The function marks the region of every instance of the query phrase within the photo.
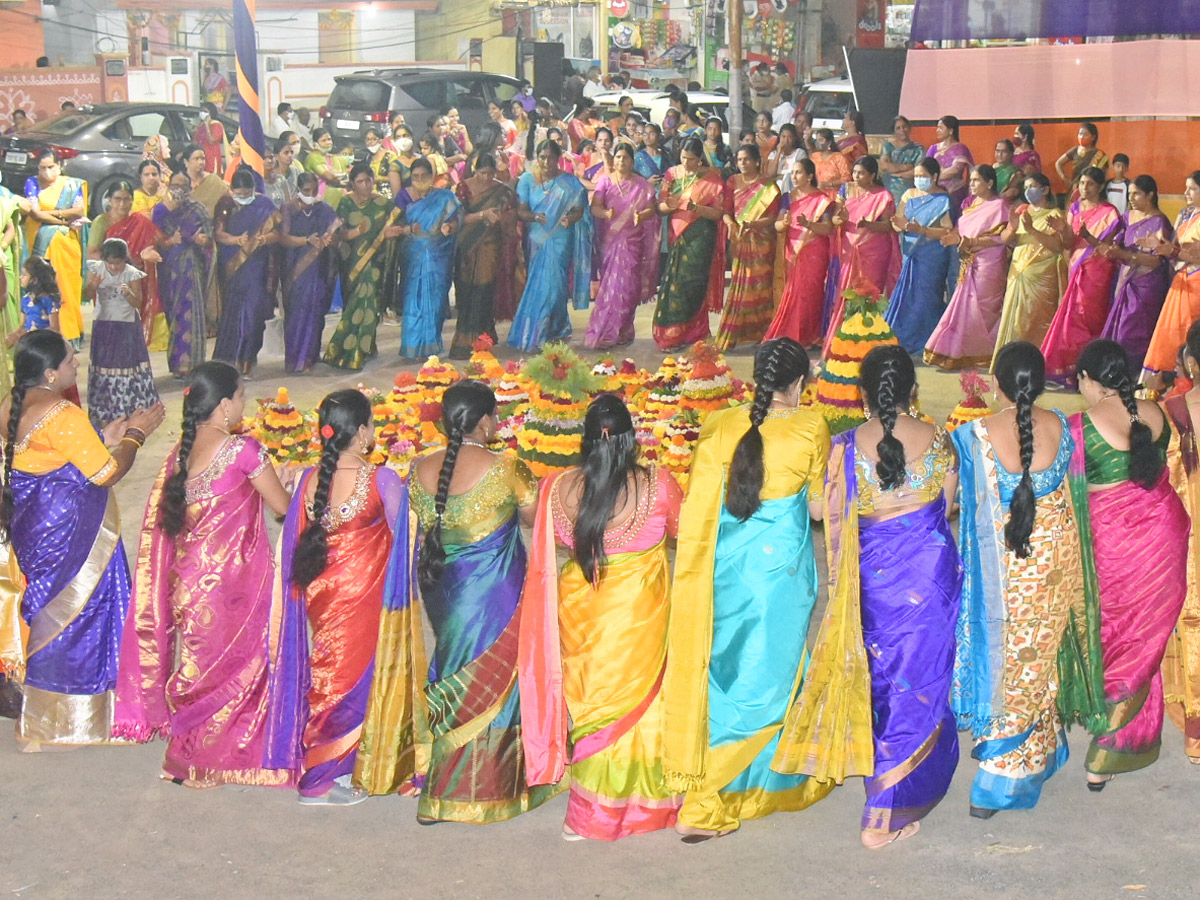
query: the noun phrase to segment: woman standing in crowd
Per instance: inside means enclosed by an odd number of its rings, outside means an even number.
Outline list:
[[[1158,256],[1175,261],[1175,272],[1146,353],[1144,366],[1148,371],[1160,375],[1153,381],[1160,382],[1162,373],[1173,371],[1175,366],[1175,354],[1184,341],[1191,324],[1200,317],[1200,169],[1191,173],[1186,179],[1184,195],[1187,204],[1176,218],[1174,241],[1160,241],[1150,249]]]
[[[799,145],[798,133],[794,125],[786,123],[779,130],[779,143],[766,159],[762,170],[766,176],[775,180],[782,194],[789,193],[791,189],[790,178],[794,162],[799,158],[807,158],[807,154]]]
[[[147,742],[156,734],[169,740],[160,777],[193,788],[208,788],[224,784],[295,785],[296,768],[266,768],[264,758],[268,713],[268,635],[278,632],[278,612],[271,610],[275,566],[264,514],[264,502],[277,516],[286,513],[290,501],[262,445],[252,437],[230,434],[241,422],[245,400],[237,371],[225,363],[209,362],[196,367],[184,392],[181,439],[166,459],[151,490],[140,540],[133,601],[124,629],[114,735]]]
[[[569,297],[577,309],[587,308],[590,289],[592,242],[592,228],[586,189],[577,177],[561,172],[558,166],[560,148],[553,141],[544,141],[538,149],[537,162],[532,171],[523,174],[517,184],[518,218],[526,224],[525,239],[527,279],[507,340],[510,346],[527,351],[537,350],[546,342],[566,339],[571,333],[567,304]]]
[[[591,202],[591,212],[599,233],[599,223],[603,223],[603,232],[597,235],[596,260],[598,271],[599,288],[584,340],[585,347],[592,350],[603,350],[632,343],[634,339],[634,317],[638,306],[650,300],[657,286],[661,231],[655,207],[656,188],[646,179],[634,173],[634,150],[631,144],[621,143],[615,150],[612,174],[598,186]]]
[[[263,195],[256,192],[253,174],[247,167],[234,174],[231,184],[231,194],[221,200],[217,208],[215,238],[218,245],[218,271],[222,294],[222,309],[213,357],[235,364],[244,376],[249,377],[257,361],[257,355],[262,346],[266,321],[274,314],[274,298],[268,286],[272,247],[278,243],[280,216],[273,203]]]
[[[347,177],[339,168],[339,163],[335,159],[332,133],[326,128],[313,129],[312,142],[312,149],[308,154],[304,162],[305,170],[316,174],[320,180],[322,189],[320,197],[334,209],[340,209],[341,202],[346,193]]]
[[[1170,221],[1160,212],[1157,184],[1151,176],[1141,175],[1134,179],[1129,191],[1130,210],[1122,216],[1123,226],[1119,239],[1100,248],[1098,252],[1119,263],[1112,302],[1101,336],[1119,344],[1127,353],[1134,372],[1139,374],[1165,299],[1170,279],[1168,262],[1152,252],[1152,248],[1171,241],[1174,234]]]
[[[1105,180],[1104,173],[1100,168],[1088,167],[1077,181],[1081,199],[1071,203],[1068,226],[1060,232],[1064,245],[1074,241],[1070,252],[1068,282],[1057,312],[1042,343],[1048,377],[1054,380],[1067,381],[1073,377],[1076,359],[1085,345],[1100,334],[1107,318],[1116,266],[1115,260],[1098,252],[1102,244],[1121,239],[1122,219],[1116,208],[1104,201],[1101,194]]]
[[[1001,235],[1009,221],[1010,210],[1006,201],[996,193],[996,176],[993,168],[985,164],[974,167],[968,182],[972,200],[964,206],[955,231],[948,238],[956,241],[962,264],[955,291],[942,317],[927,343],[924,356],[925,362],[943,369],[957,369],[987,365],[992,358],[1004,301],[1009,253]]]
[[[434,187],[432,167],[424,160],[413,163],[410,186],[398,195],[395,204],[404,222],[390,230],[407,237],[401,248],[400,300],[403,312],[400,356],[414,360],[442,350],[442,326],[449,308],[449,294],[454,266],[456,236],[461,226],[462,206],[451,190]]]
[[[516,195],[510,187],[498,180],[495,160],[489,152],[475,155],[473,175],[460,183],[456,192],[463,209],[462,229],[457,238],[454,278],[457,312],[456,325],[449,356],[453,359],[469,359],[475,340],[486,334],[494,343],[498,340],[495,328],[496,310],[513,310],[518,295],[517,270],[519,247],[516,212]]]
[[[725,227],[723,220],[725,209],[725,186],[718,173],[703,164],[704,149],[701,140],[695,138],[684,141],[680,154],[681,163],[667,171],[659,190],[658,209],[667,218],[669,249],[653,319],[653,337],[659,350],[674,350],[709,336],[709,310],[720,309],[724,292]]]
[[[945,431],[908,414],[917,383],[912,360],[901,346],[873,348],[863,360],[860,380],[871,417],[867,423],[834,439],[825,492],[826,533],[830,542],[831,606],[861,609],[863,639],[871,675],[870,693],[874,726],[874,771],[865,781],[867,800],[862,819],[862,843],[873,850],[916,833],[920,822],[946,794],[959,759],[957,725],[949,703],[955,656],[955,632],[964,574],[947,518],[957,489],[958,458]]]
[[[597,129],[591,152],[582,154],[582,168],[577,175],[590,194],[594,191],[601,177],[606,176],[610,173],[612,164],[613,135],[609,128],[603,126]]]
[[[204,102],[200,104],[199,122],[192,139],[202,148],[205,157],[204,172],[214,174],[221,178],[225,171],[225,152],[227,144],[227,138],[223,125],[217,118],[218,108],[211,102]]]
[[[832,131],[825,127],[814,132],[815,148],[811,155],[816,168],[819,186],[832,197],[836,196],[841,187],[851,180],[852,170],[845,156],[838,151]]]
[[[100,247],[100,260],[89,260],[87,264],[88,278],[83,295],[95,303],[96,311],[93,326],[93,336],[88,373],[88,418],[98,430],[110,423],[127,417],[137,410],[151,408],[160,402],[145,342],[138,310],[144,305],[141,284],[146,274],[131,264],[127,245],[120,238],[110,238]]]
[[[195,143],[184,147],[179,157],[186,167],[186,172],[190,181],[189,192],[190,198],[203,205],[210,219],[214,216],[217,204],[228,193],[229,187],[220,175],[206,171],[204,150]]]
[[[285,356],[285,368],[287,372],[307,373],[320,358],[322,333],[326,316],[331,304],[337,272],[334,244],[341,222],[333,208],[318,198],[319,180],[313,173],[305,172],[298,177],[298,195],[281,208],[281,228],[279,240],[282,246]]]
[[[746,145],[738,148],[737,159],[738,172],[727,181],[724,221],[730,238],[731,277],[718,331],[717,344],[721,350],[733,349],[739,343],[759,343],[771,320],[774,306],[773,289],[774,261],[776,242],[773,226],[779,212],[780,192],[775,182],[761,175],[761,158],[758,146]]]
[[[755,119],[755,125],[754,142],[759,151],[761,160],[767,159],[770,153],[774,151],[778,145],[779,141],[778,137],[772,128],[772,122],[770,114],[760,112]]]
[[[366,153],[365,161],[370,168],[375,178],[375,190],[390,199],[396,195],[391,193],[391,186],[389,178],[395,158],[391,152],[383,146],[382,129],[370,128],[364,134]]]
[[[783,198],[783,208],[775,224],[775,229],[783,238],[787,277],[778,308],[763,340],[786,337],[809,347],[821,344],[823,307],[830,252],[831,236],[835,230],[832,220],[835,204],[818,186],[813,161],[802,157],[793,164],[790,181],[794,187],[790,195]]]
[[[84,329],[81,301],[83,281],[83,246],[80,235],[72,232],[71,225],[87,215],[88,191],[85,181],[62,174],[60,157],[55,149],[47,148],[33,156],[38,172],[26,180],[24,195],[30,202],[25,221],[24,248],[26,253],[46,258],[54,268],[61,296],[60,325],[63,336],[75,343],[77,349],[81,346]]]
[[[581,465],[545,479],[540,492],[521,619],[519,675],[528,783],[554,785],[561,781],[569,763],[571,785],[563,831],[564,838],[610,840],[673,826],[680,800],[663,782],[664,701],[663,688],[671,597],[666,543],[677,533],[682,495],[673,478],[663,468],[639,466],[635,430],[628,410],[617,396],[605,394],[592,401],[585,416]],[[561,569],[556,562],[556,545],[568,548],[570,559]]]
[[[388,571],[410,554],[407,490],[396,472],[367,462],[375,432],[370,403],[361,391],[349,389],[326,395],[319,408],[320,462],[301,475],[284,523],[282,575],[286,600],[302,600],[311,633],[311,650],[292,672],[272,676],[273,686],[290,704],[286,721],[302,720],[303,701],[292,697],[308,682],[306,721],[302,724],[303,771],[298,787],[302,805],[352,805],[375,793],[392,793],[413,777],[413,742],[421,739],[418,714],[411,699],[418,674],[414,672],[412,607],[408,600],[409,580]],[[284,614],[294,617],[282,627],[294,643],[288,650],[303,653],[307,643],[304,624],[295,620],[299,603],[291,602]],[[378,646],[389,651],[388,665],[375,666]]]
[[[559,165],[561,170],[568,174],[575,174],[579,161],[575,154],[570,151],[568,143],[561,128],[552,127],[545,130],[545,139],[555,142],[562,151]]]
[[[376,352],[376,339],[384,255],[381,250],[389,227],[399,213],[394,205],[374,191],[374,177],[368,166],[359,162],[351,171],[352,192],[341,198],[336,217],[342,222],[338,250],[340,257],[341,290],[344,301],[342,316],[324,354],[324,361],[331,365],[358,371]],[[423,163],[425,174],[430,172],[428,164]]]
[[[1125,351],[1113,340],[1097,340],[1086,346],[1078,359],[1076,377],[1089,410],[1071,417],[1076,469],[1085,468],[1088,490],[1086,494],[1099,595],[1107,724],[1092,741],[1085,764],[1089,790],[1100,791],[1113,776],[1148,766],[1159,757],[1164,711],[1161,663],[1186,597],[1190,525],[1187,512],[1171,485],[1165,463],[1171,432],[1163,410],[1152,402],[1134,399],[1135,382]]]
[[[1012,139],[1014,144],[1013,164],[1026,176],[1042,172],[1042,163],[1040,155],[1035,148],[1035,131],[1033,125],[1025,123],[1017,126]]]
[[[205,354],[207,303],[214,273],[212,220],[204,205],[190,197],[191,180],[181,167],[170,176],[168,197],[152,211],[152,220],[160,235],[156,248],[160,258],[157,266],[160,294],[169,327],[168,359],[170,371],[178,378],[186,376],[194,365],[204,361]]]
[[[970,794],[971,816],[987,819],[1001,809],[1029,809],[1037,804],[1043,784],[1066,762],[1068,751],[1062,714],[1081,713],[1078,697],[1101,697],[1100,659],[1087,660],[1087,647],[1099,638],[1097,601],[1082,564],[1091,547],[1081,543],[1080,514],[1071,503],[1075,485],[1067,481],[1074,443],[1064,414],[1034,406],[1045,385],[1045,362],[1035,345],[1016,341],[999,350],[994,367],[996,387],[1009,405],[995,414],[958,427],[952,434],[960,462],[960,514],[959,545],[965,571],[952,704],[962,726],[971,727],[977,744],[972,755],[980,761]]]
[[[892,138],[883,143],[879,158],[879,165],[884,186],[891,192],[899,209],[903,196],[914,187],[914,180],[917,175],[915,168],[925,157],[924,147],[910,139],[911,124],[905,116],[898,116],[894,121]]]
[[[501,101],[493,100],[488,103],[488,115],[501,129],[504,136],[506,149],[512,148],[517,140],[517,131],[515,123],[506,116],[504,106]]]
[[[155,206],[166,199],[167,189],[167,179],[164,174],[170,164],[169,160],[163,163],[150,159],[145,159],[139,164],[137,172],[140,187],[133,192],[132,212],[149,214]]]
[[[408,483],[422,533],[417,567],[422,603],[436,639],[425,692],[431,726],[432,751],[417,811],[419,822],[456,821],[480,824],[506,820],[538,806],[559,791],[557,785],[527,787],[517,676],[521,592],[526,573],[526,553],[520,537],[521,525],[532,525],[537,501],[537,481],[526,465],[512,456],[491,453],[486,446],[496,433],[495,395],[483,382],[463,381],[449,387],[442,398],[443,421],[449,445],[418,460]]]
[[[1100,183],[1102,188],[1107,179],[1105,173],[1109,163],[1107,154],[1098,148],[1098,130],[1092,122],[1083,122],[1078,131],[1078,145],[1063,153],[1055,163],[1055,169],[1059,176],[1068,187],[1067,203],[1071,204],[1082,198],[1084,194],[1080,182],[1090,167],[1100,171],[1101,175]]]
[[[394,130],[396,154],[392,157],[388,174],[388,181],[392,197],[398,196],[400,192],[409,182],[411,175],[411,167],[416,158],[414,137],[410,129],[402,124]]]
[[[1063,252],[1065,223],[1053,202],[1049,179],[1039,171],[1024,178],[1024,203],[1014,204],[1003,236],[1005,243],[1013,247],[995,351],[1013,341],[1021,339],[1040,346],[1054,317],[1068,280],[1066,259]]]
[[[583,97],[577,103],[571,120],[566,127],[575,153],[581,153],[583,142],[588,141],[594,141],[596,135],[595,104],[591,98]]]
[[[864,135],[865,127],[863,114],[856,109],[851,109],[844,116],[842,124],[843,137],[839,138],[837,142],[837,148],[846,158],[851,167],[861,158],[868,154],[867,142]]]
[[[724,133],[724,123],[719,117],[710,117],[705,120],[704,127],[703,154],[704,164],[713,169],[723,178],[728,177],[733,174],[734,165],[729,148],[725,142]]]
[[[939,119],[936,128],[937,143],[931,149],[930,155],[934,157],[941,168],[940,183],[950,197],[952,221],[956,223],[962,207],[968,193],[968,177],[974,163],[970,150],[959,138],[960,124],[956,117],[947,115]]]
[[[653,188],[657,191],[663,177],[670,167],[671,162],[668,156],[662,149],[662,132],[660,127],[652,123],[647,123],[643,133],[643,144],[637,151],[634,164],[634,171],[640,176],[649,180]]]
[[[944,246],[942,239],[952,233],[949,196],[938,182],[941,168],[934,158],[921,158],[911,168],[914,186],[905,192],[899,201],[893,223],[900,236],[900,245],[903,261],[898,279],[885,312],[885,318],[903,347],[908,353],[922,353],[945,310],[944,300],[948,269],[958,263],[956,248]]]
[[[1184,733],[1186,754],[1190,763],[1200,766],[1200,525],[1200,450],[1197,439],[1200,416],[1200,320],[1189,328],[1184,354],[1185,371],[1194,386],[1187,392],[1168,398],[1164,405],[1174,430],[1167,455],[1169,473],[1172,484],[1182,500],[1191,522],[1187,571],[1187,591],[1183,611],[1168,642],[1162,671],[1164,693],[1168,711]]]
[[[130,599],[130,572],[121,539],[120,519],[112,487],[129,471],[142,444],[164,419],[161,403],[114,422],[98,435],[82,409],[62,396],[75,385],[78,363],[71,345],[59,333],[37,329],[19,338],[14,355],[14,383],[2,424],[6,438],[3,487],[0,496],[0,529],[11,546],[26,583],[20,602],[20,614],[29,631],[25,648],[24,702],[16,733],[24,751],[37,752],[44,745],[72,746],[110,742],[122,627]]]
[[[777,774],[770,769],[785,716],[802,681],[806,635],[818,588],[809,517],[818,507],[830,446],[829,430],[819,413],[798,407],[810,364],[802,348],[788,338],[763,343],[755,355],[753,404],[710,413],[703,425],[692,466],[688,497],[682,509],[672,597],[675,608],[688,614],[672,616],[665,684],[667,785],[687,792],[676,827],[690,844],[736,830],[743,820],[805,808],[827,794],[834,787],[803,776]]]

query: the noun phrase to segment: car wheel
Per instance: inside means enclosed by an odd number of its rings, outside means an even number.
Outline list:
[[[104,206],[104,198],[116,183],[123,181],[127,181],[136,188],[139,186],[139,180],[135,175],[118,173],[107,177],[94,187],[89,186],[89,205],[88,216],[93,219],[105,211]]]

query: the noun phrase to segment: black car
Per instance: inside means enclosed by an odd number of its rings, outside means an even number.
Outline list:
[[[129,180],[135,187],[139,184],[136,174],[147,138],[160,134],[167,137],[172,154],[191,142],[199,121],[199,107],[145,102],[103,103],[67,111],[37,124],[33,130],[0,138],[0,170],[4,187],[23,196],[26,179],[36,174],[35,155],[48,146],[55,149],[63,161],[63,173],[89,182],[90,215],[96,216],[102,209],[102,197],[116,180]],[[237,132],[237,122],[222,116],[220,120],[230,138]]]
[[[472,135],[484,122],[489,121],[488,104],[493,99],[505,105],[517,95],[520,83],[517,79],[502,75],[460,70],[448,70],[414,67],[366,70],[335,77],[335,85],[325,106],[320,109],[320,125],[331,130],[337,148],[347,144],[357,147],[364,146],[366,129],[374,124],[386,127],[397,112],[403,114],[407,125],[418,139],[426,129],[428,116],[457,107],[462,122]]]

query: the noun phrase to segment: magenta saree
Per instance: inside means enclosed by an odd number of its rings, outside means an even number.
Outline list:
[[[637,306],[651,299],[657,284],[661,227],[657,215],[651,215],[635,225],[635,216],[640,211],[654,209],[656,190],[646,178],[634,174],[619,182],[611,178],[602,178],[593,196],[612,212],[612,218],[604,221],[603,231],[596,229],[596,260],[598,264],[599,289],[584,341],[587,349],[605,349],[630,343],[634,338],[634,317]]]
[[[177,467],[174,449],[167,459],[150,494],[139,547],[133,599],[123,635],[114,730],[115,735],[145,742],[156,734],[169,740],[161,777],[209,787],[227,784],[291,786],[296,783],[297,770],[263,766],[268,700],[268,633],[279,619],[280,605],[273,603],[274,564],[263,512],[263,500],[251,482],[271,464],[262,445],[250,437],[232,436],[220,448],[209,467],[188,479],[185,529],[174,539],[162,530],[160,506],[165,482]]]
[[[1141,368],[1170,284],[1170,269],[1167,260],[1159,258],[1154,266],[1148,268],[1132,263],[1119,263],[1111,307],[1101,337],[1118,342],[1129,356],[1132,370],[1138,372]],[[1128,212],[1123,218],[1124,228],[1117,245],[1128,251],[1143,252],[1140,243],[1151,238],[1167,241],[1173,240],[1174,230],[1169,220],[1158,211],[1135,221]]]
[[[1079,200],[1071,205],[1069,221],[1077,237],[1070,254],[1068,284],[1041,348],[1046,360],[1046,376],[1059,381],[1073,381],[1075,361],[1085,345],[1101,334],[1108,314],[1117,262],[1096,252],[1094,247],[1079,236],[1082,228],[1101,241],[1119,240],[1122,230],[1122,220],[1115,207],[1102,202],[1088,209],[1083,208]]]
[[[779,337],[790,337],[805,347],[820,344],[822,337],[821,326],[831,243],[831,237],[817,235],[809,227],[799,224],[798,219],[802,217],[811,223],[829,218],[833,204],[825,192],[817,190],[811,193],[787,197],[788,228],[783,237],[787,277],[778,308],[763,340],[769,340]]]
[[[982,239],[988,244],[969,250],[960,249],[961,267],[954,294],[926,346],[924,357],[926,363],[946,369],[986,366],[991,360],[999,329],[1007,281],[1008,251],[999,237],[1009,220],[1009,207],[1004,199],[996,197],[987,201],[977,199],[963,210],[957,226],[961,237],[973,240]]]
[[[850,185],[843,187],[841,194],[845,208],[846,222],[837,230],[837,254],[841,263],[836,297],[826,334],[822,356],[827,355],[833,336],[841,325],[844,313],[844,291],[853,288],[889,294],[895,286],[901,266],[901,256],[898,238],[894,231],[878,232],[860,227],[858,223],[887,221],[895,214],[895,204],[890,191],[881,186],[865,191]]]

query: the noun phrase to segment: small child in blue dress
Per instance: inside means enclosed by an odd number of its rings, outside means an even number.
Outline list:
[[[22,292],[21,308],[23,320],[20,330],[8,336],[8,343],[11,347],[26,332],[38,329],[51,329],[59,332],[58,318],[61,300],[54,269],[43,257],[30,256],[23,265],[21,280]]]

